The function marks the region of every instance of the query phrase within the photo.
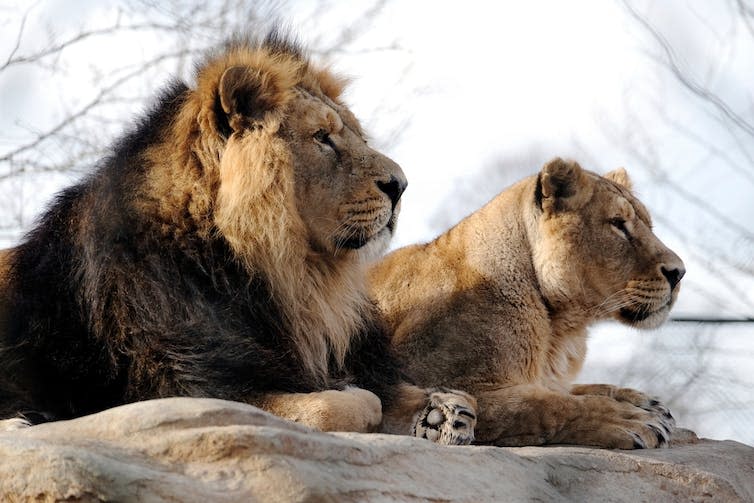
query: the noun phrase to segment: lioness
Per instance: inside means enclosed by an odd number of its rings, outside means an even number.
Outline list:
[[[163,91],[152,111],[116,144],[91,175],[61,193],[21,244],[0,256],[0,413],[7,418],[22,412],[27,420],[66,419],[133,401],[170,396],[214,397],[243,401],[322,430],[375,431],[412,434],[445,443],[469,443],[473,437],[474,402],[467,394],[419,388],[403,381],[383,327],[366,295],[365,262],[383,251],[393,233],[406,180],[400,166],[368,145],[360,124],[339,97],[345,82],[309,61],[303,49],[275,31],[263,40],[233,40],[199,64],[192,85],[176,82]],[[9,429],[26,423],[11,419],[0,426]]]
[[[422,385],[461,387],[475,395],[481,407],[476,440],[503,446],[567,443],[627,449],[667,445],[674,420],[665,406],[641,392],[608,385],[571,385],[585,359],[587,326],[600,319],[613,318],[635,327],[654,328],[665,320],[677,296],[685,264],[654,235],[647,209],[632,195],[628,176],[622,168],[602,176],[583,170],[578,164],[557,159],[546,164],[538,175],[529,177],[502,192],[492,201],[431,243],[406,247],[389,255],[370,270],[371,291],[392,328],[392,342],[412,377]]]

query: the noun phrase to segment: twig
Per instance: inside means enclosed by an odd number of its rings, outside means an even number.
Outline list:
[[[707,101],[713,105],[733,123],[746,133],[754,137],[754,126],[732,110],[722,99],[704,87],[695,82],[681,70],[676,60],[676,57],[671,45],[663,35],[644,17],[635,10],[628,0],[622,0],[630,15],[640,23],[650,34],[660,46],[665,54],[666,59],[663,63],[668,67],[681,84],[697,96]]]

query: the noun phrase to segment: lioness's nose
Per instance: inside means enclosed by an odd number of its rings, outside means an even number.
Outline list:
[[[666,268],[665,266],[661,266],[661,271],[668,281],[672,290],[680,281],[685,274],[685,269],[683,266]]]
[[[386,182],[378,181],[376,183],[379,189],[389,196],[393,208],[394,209],[407,186],[407,182],[404,180],[400,180],[391,174],[390,180]]]

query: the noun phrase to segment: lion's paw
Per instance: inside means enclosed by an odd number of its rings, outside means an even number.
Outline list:
[[[470,395],[461,391],[451,390],[438,390],[430,392],[427,406],[421,411],[415,419],[411,434],[420,438],[426,438],[433,442],[446,445],[469,445],[474,439],[474,430],[476,423],[476,400]]]
[[[328,390],[306,394],[299,394],[289,395],[297,398],[289,407],[290,412],[276,410],[278,414],[321,431],[345,431],[366,433],[376,431],[382,420],[381,401],[376,395],[369,391],[353,386],[348,386],[341,390]]]

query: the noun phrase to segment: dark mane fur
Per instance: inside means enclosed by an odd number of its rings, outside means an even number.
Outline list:
[[[144,151],[163,140],[186,98],[188,88],[182,82],[170,85],[134,131],[124,136],[90,176],[59,194],[33,229],[11,255],[5,318],[0,317],[0,411],[4,418],[27,410],[43,412],[55,418],[70,418],[128,402],[166,396],[216,397],[240,401],[269,391],[304,392],[322,389],[322,384],[311,379],[298,360],[265,276],[251,276],[237,261],[225,240],[219,234],[209,237],[193,230],[188,220],[179,237],[164,231],[165,223],[136,203],[152,166]],[[344,369],[333,369],[331,387],[355,382],[389,401],[389,388],[399,381],[398,370],[388,352],[384,331],[376,318],[365,323],[364,333],[356,336]],[[283,51],[301,53],[297,46],[274,34],[266,43]]]

